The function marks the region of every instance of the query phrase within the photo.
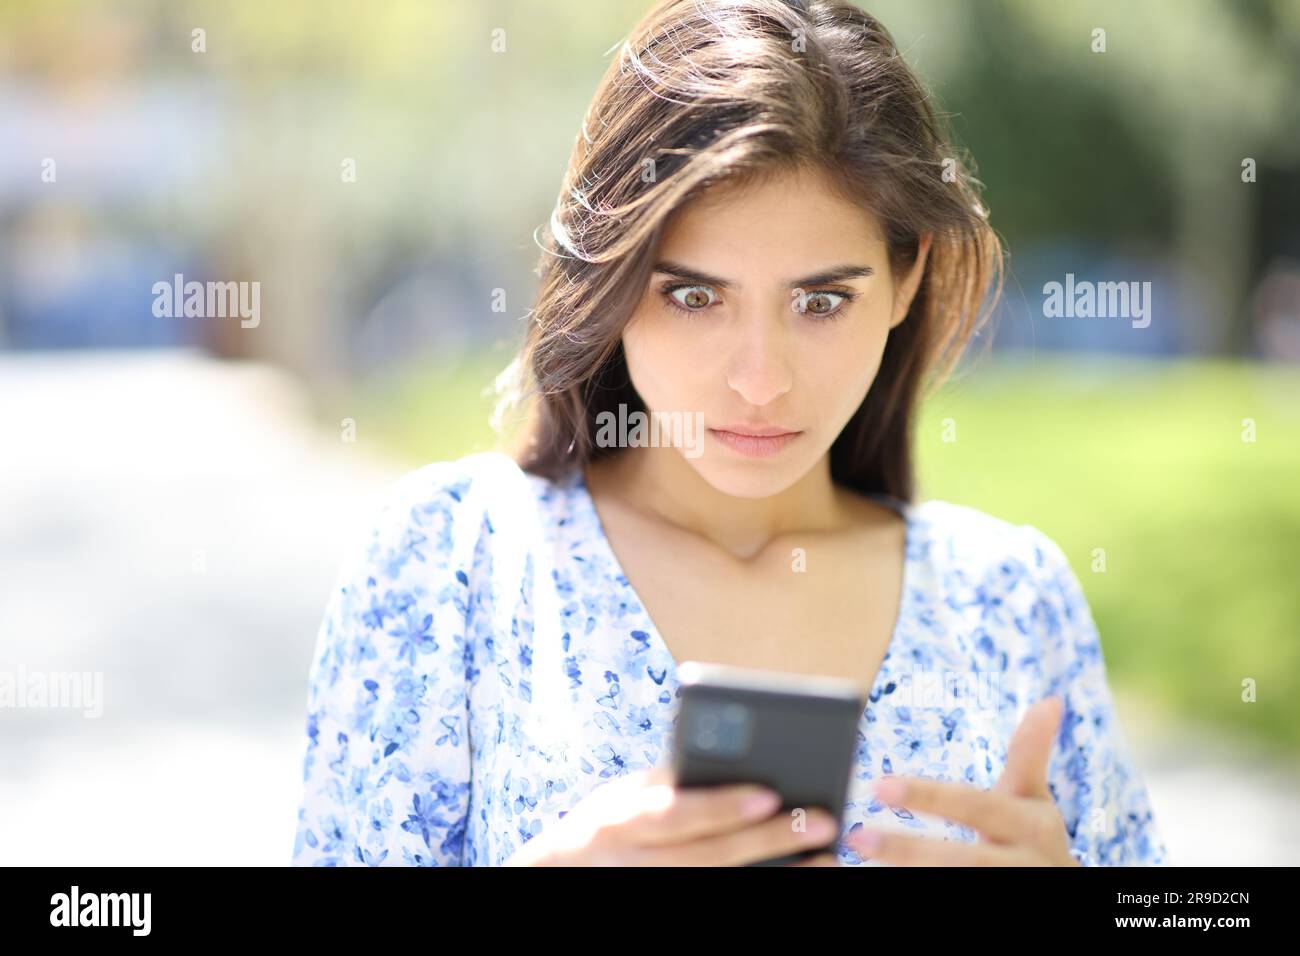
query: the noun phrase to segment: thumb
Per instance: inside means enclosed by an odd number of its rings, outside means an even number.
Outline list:
[[[1063,699],[1058,696],[1051,696],[1037,702],[1027,710],[1015,732],[1008,748],[1005,768],[994,789],[1014,795],[1026,797],[1050,797],[1047,778],[1052,746],[1058,731],[1064,708]]]

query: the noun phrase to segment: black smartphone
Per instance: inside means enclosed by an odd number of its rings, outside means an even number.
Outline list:
[[[684,787],[744,783],[762,784],[781,794],[783,814],[819,807],[831,813],[841,829],[860,717],[866,702],[853,682],[837,677],[807,676],[686,660],[678,669],[681,693],[673,740],[672,761],[675,785]],[[779,866],[817,855],[838,842],[838,832],[829,843],[788,855],[747,864],[751,866]]]

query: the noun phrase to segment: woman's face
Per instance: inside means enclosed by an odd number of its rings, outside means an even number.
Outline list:
[[[880,226],[872,214],[832,193],[818,174],[804,170],[740,191],[728,190],[725,183],[684,206],[665,226],[647,289],[622,336],[632,382],[651,415],[702,416],[704,431],[699,449],[676,449],[716,490],[742,497],[767,497],[790,487],[821,459],[861,403],[875,378],[888,334],[904,318],[924,268],[928,240],[907,275],[892,275]]]

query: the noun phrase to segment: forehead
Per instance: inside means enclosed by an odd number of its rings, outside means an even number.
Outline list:
[[[675,211],[665,225],[658,250],[661,256],[703,267],[702,256],[716,264],[719,258],[751,272],[779,262],[786,272],[794,261],[807,262],[812,268],[854,254],[877,257],[884,253],[884,240],[879,220],[865,204],[852,201],[834,189],[823,173],[802,168],[789,172],[775,173],[744,183],[719,182]]]

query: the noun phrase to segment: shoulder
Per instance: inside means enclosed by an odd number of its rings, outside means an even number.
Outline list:
[[[527,480],[527,476],[513,459],[501,452],[487,451],[467,455],[457,459],[427,463],[402,475],[389,485],[383,508],[388,511],[436,503],[456,505],[471,498],[482,498],[486,492],[503,490]]]
[[[467,455],[458,459],[428,463],[404,474],[391,483],[383,496],[381,514],[397,525],[407,521],[421,523],[430,515],[464,518],[467,513],[484,512],[501,501],[519,495],[546,499],[552,484],[545,479],[524,471],[511,457],[499,451],[487,451]]]
[[[524,471],[513,458],[499,451],[485,451],[450,460],[428,463],[400,476],[382,493],[378,511],[370,525],[367,558],[389,578],[396,578],[407,565],[436,563],[469,566],[481,549],[514,546],[538,513],[555,510],[559,488],[547,479]]]
[[[1015,523],[972,507],[936,499],[930,499],[910,505],[911,520],[917,527],[917,537],[923,542],[930,558],[953,567],[975,569],[998,566],[1008,561],[1017,561],[1036,573],[1053,572],[1068,561],[1059,545],[1039,528],[1031,524]]]
[[[994,654],[1006,654],[1006,665],[1041,674],[1049,690],[1060,680],[1072,680],[1085,668],[1091,680],[1099,673],[1102,656],[1100,636],[1080,581],[1061,546],[1035,525],[1013,523],[973,508],[935,499],[912,505],[917,541],[913,557],[920,561],[922,570],[913,572],[947,614],[955,615],[975,638],[977,647]]]
[[[511,573],[533,548],[528,522],[514,518],[512,510],[529,519],[528,501],[542,501],[552,486],[544,479],[524,473],[511,457],[499,452],[481,452],[453,460],[429,463],[402,474],[383,488],[359,527],[354,546],[344,551],[323,626],[323,637],[335,645],[350,639],[357,645],[352,652],[360,658],[374,658],[378,651],[368,643],[373,632],[410,637],[399,650],[423,653],[437,646],[430,634],[456,632],[467,620],[471,606],[489,583]]]
[[[1004,619],[1025,633],[1033,631],[1046,638],[1058,636],[1067,623],[1091,624],[1081,585],[1066,554],[1054,539],[1033,524],[1012,522],[969,506],[933,499],[910,505],[914,539],[910,558],[921,560],[934,575],[933,583],[952,607],[978,605],[990,620]]]

